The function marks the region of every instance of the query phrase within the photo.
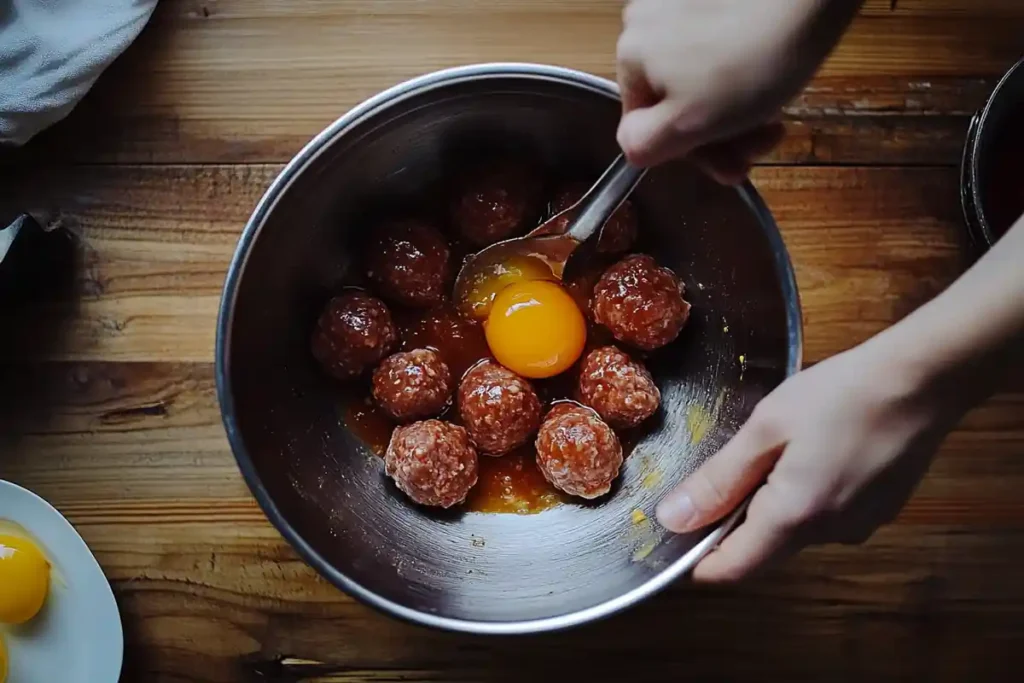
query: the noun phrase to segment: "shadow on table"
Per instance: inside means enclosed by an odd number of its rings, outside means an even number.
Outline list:
[[[78,299],[77,282],[82,263],[82,251],[78,240],[72,232],[53,223],[46,230],[32,219],[23,220],[13,244],[0,265],[0,477],[5,472],[4,454],[13,450],[8,448],[28,424],[41,424],[52,406],[48,394],[51,387],[39,377],[38,359],[59,355],[64,344],[65,332],[76,311]]]

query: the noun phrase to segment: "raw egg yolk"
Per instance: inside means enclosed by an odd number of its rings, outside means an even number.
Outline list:
[[[26,622],[36,615],[42,607],[48,594],[50,575],[50,566],[43,554],[32,542],[16,536],[0,535],[0,623],[19,624]]]
[[[538,257],[522,254],[514,254],[500,262],[491,264],[481,270],[469,287],[462,310],[468,312],[471,316],[484,321],[489,314],[493,303],[497,295],[510,284],[531,280],[555,280],[550,267]]]
[[[514,372],[528,378],[543,378],[555,376],[567,370],[581,355],[586,341],[586,324],[582,313],[572,297],[557,283],[545,280],[520,281],[507,286],[496,295],[489,315],[485,323],[485,335],[490,349],[497,361]]]

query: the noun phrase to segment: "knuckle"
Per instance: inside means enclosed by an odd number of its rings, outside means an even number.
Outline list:
[[[747,574],[747,569],[737,562],[723,562],[714,570],[714,581],[722,583],[735,583],[744,579]]]
[[[795,529],[805,525],[827,511],[828,501],[822,496],[809,491],[801,491],[781,492],[777,489],[769,487],[764,491],[770,494],[765,497],[762,512],[772,519],[782,528],[789,530]]]
[[[690,488],[691,498],[695,507],[699,513],[708,514],[720,511],[729,501],[725,489],[717,482],[715,477],[711,476],[705,471],[699,470],[691,477]]]
[[[640,15],[643,9],[641,3],[637,0],[627,0],[622,10],[621,16],[623,26],[627,27],[632,23],[636,22]]]
[[[769,398],[765,398],[756,404],[752,411],[748,422],[756,429],[767,429],[779,421],[779,411],[776,407],[774,402]]]
[[[751,435],[757,443],[781,443],[784,438],[784,423],[783,418],[778,409],[769,401],[762,401],[753,410],[745,428],[751,430]]]
[[[632,32],[627,30],[622,33],[618,39],[616,45],[616,53],[619,63],[625,65],[632,67],[642,61],[642,43],[636,38]]]

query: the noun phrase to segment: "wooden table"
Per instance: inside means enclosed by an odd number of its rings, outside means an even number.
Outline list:
[[[359,605],[316,576],[269,525],[239,476],[220,423],[212,369],[215,315],[225,270],[241,228],[267,183],[304,142],[350,106],[389,85],[435,68],[478,61],[525,60],[563,64],[611,77],[621,4],[616,0],[164,0],[141,38],[115,63],[72,117],[8,159],[0,171],[0,203],[54,208],[83,238],[72,294],[0,330],[9,352],[3,365],[0,475],[34,489],[62,510],[88,541],[114,586],[126,629],[125,680],[175,682],[273,680],[277,658],[290,657],[327,664],[306,671],[315,681],[635,680],[698,679],[1008,681],[1024,661],[1024,381],[968,415],[895,525],[881,530],[866,546],[814,548],[762,580],[718,590],[681,585],[622,616],[565,634],[516,640],[453,636],[401,624]],[[1024,3],[1014,0],[867,0],[864,11],[811,87],[787,109],[790,137],[752,177],[778,219],[795,263],[805,312],[808,364],[829,357],[889,325],[949,284],[968,263],[958,199],[958,162],[967,121],[1005,69],[1024,52]]]

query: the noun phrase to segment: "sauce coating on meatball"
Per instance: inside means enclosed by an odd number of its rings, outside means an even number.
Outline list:
[[[581,364],[578,387],[580,399],[588,406],[592,408],[611,426],[623,429],[635,427],[655,413],[660,405],[660,392],[651,375],[645,367],[614,346],[606,346],[590,351]]]
[[[327,373],[338,379],[347,380],[356,377],[375,364],[395,347],[398,339],[398,334],[389,309],[380,299],[359,291],[350,291],[334,297],[329,301],[319,317],[311,339],[311,350],[314,357]]]
[[[399,489],[420,505],[448,508],[463,502],[478,478],[478,461],[476,452],[465,429],[439,420],[426,420],[395,428],[385,456],[385,471],[395,482]]]
[[[609,492],[612,483],[619,473],[623,460],[622,446],[614,431],[591,409],[574,403],[565,402],[556,404],[548,413],[541,426],[536,441],[536,452],[537,464],[545,478],[557,488],[568,494],[588,499],[594,499]]]
[[[372,393],[375,400],[391,417],[400,422],[438,415],[446,406],[453,392],[453,384],[450,370],[439,354],[431,349],[415,349],[410,351],[393,354],[380,363],[372,378]]]
[[[676,339],[689,317],[690,304],[683,299],[683,284],[671,270],[658,266],[653,257],[645,254],[635,254],[626,257],[606,270],[595,286],[590,307],[595,321],[607,327],[617,340],[647,351],[659,348]]]
[[[402,220],[388,223],[375,230],[375,235],[367,245],[365,256],[368,278],[385,298],[396,303],[414,307],[427,307],[437,304],[443,299],[451,274],[451,256],[449,247],[441,233],[429,224],[415,220]]]
[[[627,199],[620,206],[603,227],[598,247],[598,252],[612,254],[624,252],[630,249],[635,241],[638,233],[638,220],[632,203]],[[582,183],[573,183],[562,187],[550,202],[549,214],[553,217],[575,205],[586,193],[589,187]],[[564,216],[553,222],[551,226],[556,227],[556,232],[564,232],[568,227],[571,216]]]
[[[529,382],[496,362],[488,360],[476,365],[465,374],[460,385],[458,395],[458,405],[460,416],[473,441],[482,452],[489,455],[501,455],[528,441],[538,428],[541,417],[541,403],[533,387]]]
[[[542,190],[538,174],[526,164],[513,161],[502,161],[477,167],[466,173],[460,183],[451,208],[451,219],[459,234],[469,243],[478,247],[483,247],[525,232],[537,215]]]

